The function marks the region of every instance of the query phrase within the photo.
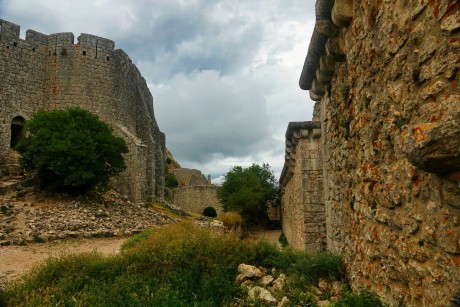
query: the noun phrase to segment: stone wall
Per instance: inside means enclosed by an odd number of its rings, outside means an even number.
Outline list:
[[[195,185],[205,185],[210,184],[206,178],[202,173],[201,171],[196,169],[182,168],[177,168],[173,170],[173,173],[176,177],[178,181],[179,185],[179,187],[183,187]]]
[[[323,185],[322,170],[321,143],[319,138],[320,134],[320,122],[291,122],[288,126],[286,134],[286,161],[280,178],[281,190],[281,207],[282,225],[283,231],[290,245],[296,248],[312,252],[318,252],[325,249],[326,237],[326,227],[325,210],[322,189]]]
[[[220,202],[217,197],[217,191],[218,187],[211,185],[196,185],[194,186],[189,186],[177,188],[173,189],[174,200],[174,204],[186,211],[191,212],[202,214],[206,207],[213,207],[219,215],[223,212]]]
[[[126,157],[128,169],[114,181],[119,191],[128,195],[135,201],[144,201],[163,196],[164,182],[165,136],[159,129],[154,116],[152,96],[143,77],[124,51],[114,49],[114,42],[104,38],[82,33],[75,45],[73,33],[61,33],[46,35],[28,29],[25,40],[19,38],[19,26],[0,19],[0,74],[2,78],[0,82],[0,154],[11,152],[12,122],[28,120],[35,111],[56,108],[66,108],[78,106],[98,115],[102,119],[113,127],[116,134],[127,140],[130,152]]]
[[[437,1],[415,0],[379,1],[337,0],[317,2],[317,23],[300,81],[300,87],[310,91],[310,97],[317,101],[316,108],[321,115],[323,151],[324,191],[327,219],[327,245],[329,250],[343,256],[349,280],[354,289],[364,287],[376,292],[382,299],[392,305],[425,306],[447,306],[456,293],[460,292],[460,97],[459,89],[460,43],[460,14],[458,1]]]

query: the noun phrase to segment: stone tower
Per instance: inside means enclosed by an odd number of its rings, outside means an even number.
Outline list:
[[[25,40],[19,38],[20,27],[10,22],[0,19],[0,157],[8,155],[14,146],[25,122],[37,111],[58,108],[80,107],[96,114],[113,128],[115,134],[123,138],[128,145],[129,153],[125,155],[127,169],[113,180],[113,185],[118,191],[127,195],[135,202],[152,200],[156,197],[163,197],[164,185],[165,135],[160,130],[154,117],[153,98],[142,75],[126,53],[122,50],[114,48],[115,44],[112,40],[82,33],[74,44],[74,35],[70,33],[60,33],[47,35],[31,30],[27,30]]]

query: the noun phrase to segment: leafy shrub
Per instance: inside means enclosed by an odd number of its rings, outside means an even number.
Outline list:
[[[235,212],[225,212],[219,216],[219,220],[223,222],[224,226],[228,229],[236,229],[242,226],[243,222],[243,219],[239,213]]]
[[[278,240],[282,247],[285,247],[289,245],[288,241],[286,237],[283,232],[280,235]]]
[[[265,223],[268,221],[267,206],[267,202],[275,198],[277,190],[274,186],[276,181],[272,171],[269,165],[264,163],[262,166],[255,164],[247,168],[243,168],[240,166],[233,167],[225,176],[225,181],[219,189],[217,193],[218,197],[222,204],[225,211],[238,211],[244,218],[246,223]]]
[[[121,153],[127,153],[128,149],[124,140],[118,137],[113,136],[111,128],[96,116],[85,110],[78,108],[73,108],[65,110],[42,111],[35,113],[25,126],[28,135],[20,140],[15,149],[22,154],[20,162],[22,168],[29,171],[36,171],[41,187],[53,190],[80,193],[99,187],[104,188],[108,186],[109,178],[125,169],[125,164]]]
[[[206,207],[203,212],[202,215],[208,217],[217,217],[217,213],[215,209],[212,207]]]
[[[165,187],[170,188],[174,188],[178,187],[179,183],[176,177],[173,173],[167,172],[165,174]]]

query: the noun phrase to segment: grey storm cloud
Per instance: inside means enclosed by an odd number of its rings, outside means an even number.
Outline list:
[[[310,120],[313,104],[297,86],[314,22],[314,0],[266,0],[262,1],[230,0],[76,0],[71,1],[47,0],[0,0],[0,17],[21,25],[21,36],[28,28],[47,34],[59,32],[88,33],[115,40],[116,47],[125,50],[144,76],[152,92],[156,117],[161,129],[166,135],[167,146],[184,167],[195,167],[216,177],[227,171],[233,165],[255,162],[269,162],[278,176],[284,162],[284,133],[289,121]]]
[[[269,134],[268,117],[265,103],[257,88],[253,88],[250,84],[238,83],[232,78],[221,78],[216,71],[206,71],[196,75],[190,79],[182,75],[175,77],[168,87],[162,86],[154,89],[156,99],[164,119],[159,121],[165,130],[169,131],[167,143],[177,150],[175,156],[181,161],[187,160],[201,162],[209,161],[213,156],[230,156],[247,155],[256,149]],[[167,101],[175,101],[172,105],[163,104]]]

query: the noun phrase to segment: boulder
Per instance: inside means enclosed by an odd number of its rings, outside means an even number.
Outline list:
[[[253,301],[259,301],[264,303],[265,304],[273,304],[277,302],[276,297],[275,299],[271,292],[264,288],[256,286],[249,290],[248,294],[250,299]]]
[[[240,264],[238,268],[238,272],[248,278],[259,278],[263,276],[264,275],[262,271],[256,267],[251,265],[241,264]]]

